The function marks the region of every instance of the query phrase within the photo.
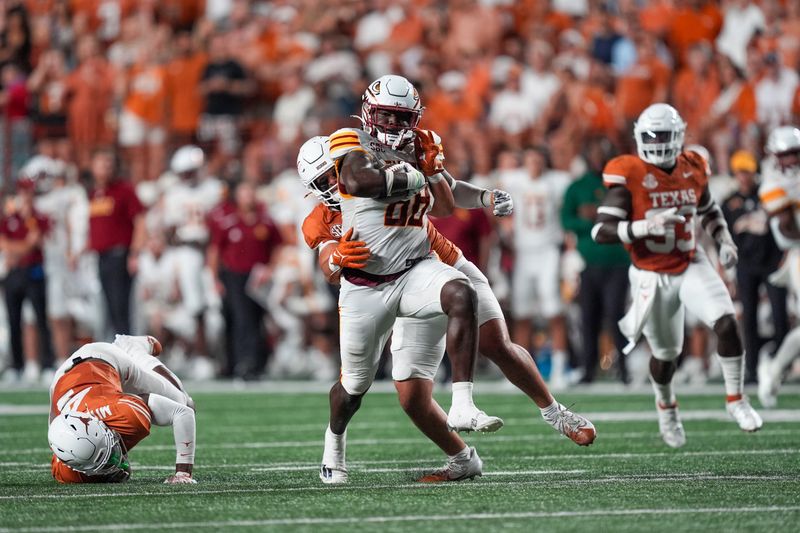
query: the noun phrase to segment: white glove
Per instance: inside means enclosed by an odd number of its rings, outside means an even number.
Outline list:
[[[631,230],[634,238],[641,238],[651,236],[663,236],[673,232],[676,224],[685,223],[685,217],[677,214],[678,207],[675,207],[659,212],[643,220],[637,220],[631,223]]]
[[[492,192],[493,206],[493,214],[498,217],[507,216],[513,214],[513,201],[509,193],[495,188]]]
[[[738,263],[738,249],[733,241],[729,238],[723,238],[719,248],[719,257],[720,263],[725,270],[733,268]]]
[[[169,477],[164,481],[164,484],[196,484],[197,482],[188,472],[184,472],[180,471]]]

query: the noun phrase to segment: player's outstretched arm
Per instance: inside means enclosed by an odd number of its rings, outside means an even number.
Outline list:
[[[347,153],[342,160],[342,166],[340,170],[340,179],[348,195],[359,197],[374,198],[385,198],[407,191],[419,191],[426,183],[425,175],[407,164],[401,164],[385,169],[380,169],[376,167],[377,162],[373,156],[359,150]]]
[[[736,265],[738,258],[738,251],[728,227],[723,213],[721,209],[711,196],[707,186],[701,195],[697,211],[704,229],[714,239],[718,246],[720,262],[723,268],[728,269]]]
[[[172,426],[173,430],[176,449],[176,473],[164,481],[169,484],[175,484],[196,483],[192,476],[195,451],[196,426],[194,409],[163,396],[155,394],[142,395],[152,414],[153,423],[160,426]]]
[[[513,202],[510,195],[506,192],[498,189],[490,190],[476,186],[470,183],[453,178],[445,169],[442,174],[450,185],[453,195],[456,207],[467,209],[487,208],[492,207],[494,215],[500,217],[509,215],[513,213]]]

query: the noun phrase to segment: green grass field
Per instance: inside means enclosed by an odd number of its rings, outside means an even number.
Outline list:
[[[634,394],[561,394],[559,400],[592,417],[599,432],[596,444],[581,449],[543,423],[537,410],[521,394],[478,394],[475,398],[484,409],[505,419],[506,427],[496,434],[467,436],[485,461],[484,476],[470,482],[434,486],[415,484],[414,477],[443,463],[444,456],[419,434],[401,411],[392,393],[370,392],[350,428],[348,447],[349,486],[323,487],[317,476],[327,412],[325,393],[210,392],[193,394],[198,406],[198,447],[195,486],[167,486],[160,483],[172,471],[174,456],[171,428],[155,428],[152,435],[131,452],[133,479],[124,485],[59,486],[50,478],[45,414],[24,414],[27,406],[46,406],[46,391],[0,391],[0,530],[50,531],[133,530],[226,530],[423,531],[505,530],[548,531],[792,531],[800,521],[800,395],[797,388],[780,398],[780,409],[765,413],[765,427],[756,434],[743,434],[724,414],[721,395],[679,395],[688,442],[682,450],[667,449],[658,436],[652,397],[647,391]],[[446,394],[439,397],[444,406],[450,405]]]

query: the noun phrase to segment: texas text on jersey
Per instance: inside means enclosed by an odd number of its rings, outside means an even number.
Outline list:
[[[696,152],[684,152],[678,157],[674,168],[670,173],[633,155],[619,156],[608,162],[603,173],[604,184],[608,187],[623,186],[631,193],[631,211],[627,219],[633,221],[646,219],[657,213],[672,208],[677,208],[677,214],[685,217],[685,223],[675,225],[675,231],[664,236],[636,240],[626,246],[636,267],[640,269],[672,274],[683,272],[694,257],[696,245],[694,229],[694,218],[708,181],[707,164]]]

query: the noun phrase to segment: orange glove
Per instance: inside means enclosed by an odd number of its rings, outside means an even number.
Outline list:
[[[441,138],[434,132],[429,130],[415,129],[415,155],[416,153],[419,169],[427,176],[431,176],[439,173],[444,170],[443,162],[444,160],[443,148],[441,142]]]
[[[333,273],[342,268],[354,268],[358,269],[366,266],[366,263],[370,256],[370,251],[366,246],[366,242],[351,240],[355,228],[351,228],[341,239],[339,243],[329,259],[329,265]]]

